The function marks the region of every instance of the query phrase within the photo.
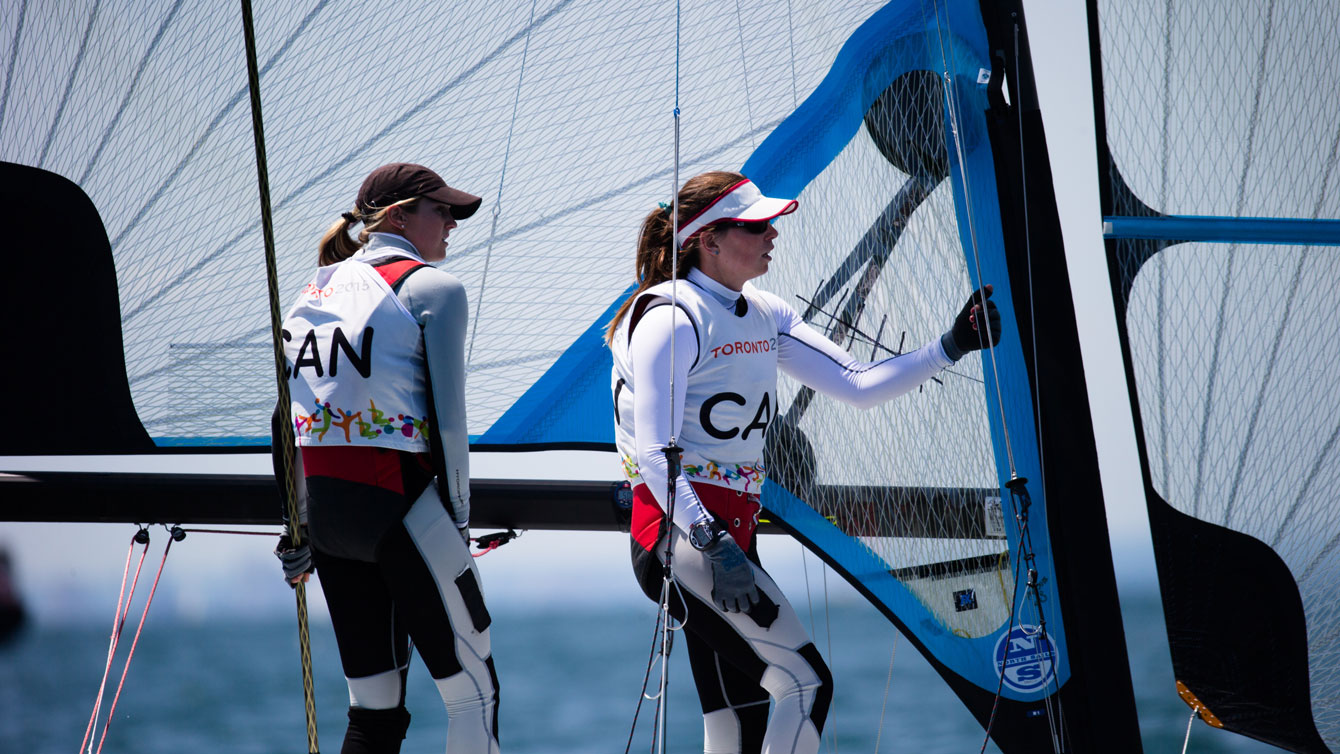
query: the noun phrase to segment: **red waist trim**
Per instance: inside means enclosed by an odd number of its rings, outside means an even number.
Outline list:
[[[758,516],[761,509],[759,494],[741,492],[720,486],[700,483],[690,483],[693,490],[706,509],[721,521],[739,546],[745,551],[749,550],[758,522]],[[646,484],[640,484],[633,489],[634,498],[630,526],[630,534],[645,550],[652,551],[661,533],[660,527],[665,514]]]
[[[416,464],[431,476],[432,465],[428,453],[414,453],[368,446],[341,446],[323,447],[301,446],[304,475],[328,477],[365,484],[404,494],[404,463]]]

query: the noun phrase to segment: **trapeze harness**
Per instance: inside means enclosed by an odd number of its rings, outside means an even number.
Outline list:
[[[785,597],[759,563],[755,539],[760,492],[768,473],[763,462],[764,435],[778,413],[776,377],[779,368],[806,385],[858,407],[871,406],[907,392],[952,363],[937,338],[918,350],[873,363],[860,362],[804,323],[794,309],[777,297],[747,284],[738,294],[694,268],[676,286],[674,312],[669,281],[648,289],[634,301],[612,339],[616,440],[634,495],[631,528],[633,566],[640,585],[651,600],[658,601],[668,538],[662,530],[668,482],[663,450],[672,434],[683,449],[682,474],[677,478],[671,535],[674,541],[672,615],[684,623],[690,663],[704,712],[706,752],[817,752],[833,688],[831,674]],[[747,613],[724,612],[713,604],[711,562],[688,543],[687,532],[694,523],[714,518],[725,527],[751,560],[761,601]],[[674,329],[674,411],[671,407],[670,332]]]
[[[306,484],[308,524],[315,564],[329,609],[352,702],[343,752],[398,751],[410,718],[403,704],[411,637],[437,687],[448,712],[448,751],[497,752],[498,683],[491,654],[489,622],[474,561],[463,538],[469,518],[468,443],[465,426],[463,348],[467,311],[464,289],[453,276],[427,266],[410,242],[396,235],[374,233],[366,247],[347,261],[321,268],[286,318],[283,331],[292,398],[291,414]]]

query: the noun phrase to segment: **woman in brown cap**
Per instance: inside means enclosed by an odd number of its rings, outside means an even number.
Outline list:
[[[289,582],[304,580],[318,568],[350,693],[349,722],[342,753],[398,752],[411,718],[403,703],[411,637],[439,690],[448,713],[447,752],[456,754],[497,752],[498,686],[490,649],[490,621],[468,546],[469,474],[464,392],[464,348],[468,302],[461,282],[427,263],[443,261],[449,232],[480,207],[480,198],[448,186],[434,171],[420,165],[397,163],[375,169],[362,184],[355,207],[329,229],[320,242],[320,268],[285,319],[283,333],[292,403],[276,412],[276,421],[292,421],[300,453],[294,465],[306,505],[302,546],[294,549],[284,540],[277,550]],[[364,225],[356,240],[348,232],[358,222]]]

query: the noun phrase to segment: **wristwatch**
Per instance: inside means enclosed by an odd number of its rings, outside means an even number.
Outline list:
[[[717,543],[725,533],[725,529],[713,520],[706,520],[695,523],[690,527],[688,535],[689,542],[696,550],[703,551]]]

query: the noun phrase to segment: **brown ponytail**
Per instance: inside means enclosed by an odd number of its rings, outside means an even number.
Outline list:
[[[320,267],[346,260],[366,244],[371,233],[384,231],[382,226],[386,221],[390,207],[401,206],[411,213],[416,212],[420,197],[414,197],[377,210],[366,216],[361,216],[358,209],[343,214],[323,235],[318,245]],[[364,228],[359,233],[356,240],[349,235],[349,231],[360,219],[364,224]]]
[[[638,286],[617,311],[605,334],[606,343],[611,342],[619,324],[639,295],[648,289],[671,278],[672,270],[672,250],[675,246],[670,207],[658,207],[646,216],[641,227],[635,258]],[[678,211],[681,224],[701,211],[733,185],[745,178],[737,172],[713,171],[700,174],[688,180],[678,193]],[[713,232],[709,225],[686,241],[680,250],[677,270],[679,279],[685,278],[691,268],[698,266],[702,232]]]

